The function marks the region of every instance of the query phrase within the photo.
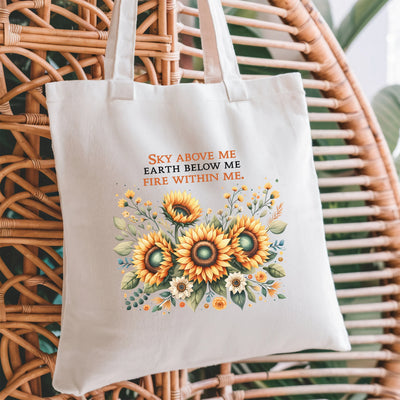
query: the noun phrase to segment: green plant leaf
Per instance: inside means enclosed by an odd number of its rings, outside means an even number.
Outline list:
[[[247,296],[250,301],[255,303],[256,301],[255,293],[253,291],[250,286],[246,285],[245,290],[246,288]]]
[[[193,287],[193,291],[190,297],[188,299],[187,297],[187,302],[191,308],[195,311],[205,294],[207,289],[207,285],[204,283],[198,284],[200,283],[195,283]]]
[[[287,225],[288,224],[282,221],[276,220],[269,225],[269,229],[272,233],[276,234],[280,234],[284,232],[286,228]]]
[[[122,235],[118,235],[114,238],[119,241],[124,240],[125,237]]]
[[[124,275],[121,282],[121,289],[124,290],[129,290],[133,289],[139,284],[140,280],[136,275],[135,273],[131,271],[124,274]]]
[[[131,241],[127,241],[129,242],[122,242],[116,245],[113,250],[118,254],[122,256],[126,256],[130,254],[132,250],[133,246],[133,242]]]
[[[165,292],[160,293],[160,297],[165,298],[169,297],[171,294],[171,292],[167,291],[163,291]]]
[[[211,220],[210,223],[210,225],[212,225],[216,228],[221,228],[222,226],[222,225],[218,218],[214,215]]]
[[[151,294],[159,290],[167,289],[171,286],[170,285],[169,281],[166,280],[162,282],[161,281],[160,285],[154,285],[144,284],[144,293],[149,294]]]
[[[225,279],[219,279],[219,280],[211,282],[210,286],[213,291],[221,296],[223,296],[225,299],[227,296],[227,289],[225,285]]]
[[[267,257],[266,262],[272,261],[277,255],[277,253],[275,252],[270,251]]]
[[[135,226],[132,224],[128,224],[128,229],[135,237],[137,233]]]
[[[314,3],[316,7],[324,19],[325,21],[329,26],[331,29],[333,26],[333,21],[331,9],[329,0],[313,0]]]
[[[246,301],[246,296],[244,291],[240,292],[242,293],[237,293],[233,294],[231,291],[230,296],[233,302],[234,303],[240,307],[242,310],[244,306]]]
[[[382,8],[390,0],[358,0],[353,6],[349,13],[344,18],[336,30],[335,34],[340,44],[345,51],[357,36],[369,22]]]
[[[382,129],[389,147],[392,152],[395,148],[399,140],[400,118],[400,85],[392,85],[384,88],[375,95],[372,101],[372,106]]]
[[[121,230],[127,229],[126,228],[127,225],[126,222],[123,218],[118,217],[113,217],[113,220],[115,227]]]
[[[282,294],[278,294],[277,297],[280,299],[286,299],[286,296]]]
[[[280,278],[286,276],[285,270],[284,269],[280,264],[274,263],[264,268],[272,277],[276,278]]]

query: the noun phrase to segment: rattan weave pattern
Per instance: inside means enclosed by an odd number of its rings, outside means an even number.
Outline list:
[[[320,352],[266,357],[264,361],[276,366],[270,371],[246,372],[241,364],[224,364],[206,378],[189,382],[189,371],[176,371],[144,377],[139,383],[120,382],[87,394],[86,398],[105,399],[106,392],[113,400],[118,399],[122,390],[129,389],[138,393],[139,399],[181,399],[194,398],[232,399],[281,397],[302,394],[312,398],[323,398],[325,394],[366,393],[370,398],[400,399],[399,311],[400,275],[400,232],[399,217],[400,191],[390,154],[373,113],[331,32],[309,0],[270,0],[270,5],[260,1],[222,0],[229,10],[228,21],[233,26],[257,28],[264,33],[263,39],[234,34],[234,44],[286,51],[273,58],[237,53],[246,80],[262,73],[275,73],[290,70],[302,70],[304,86],[307,90],[316,165],[319,175],[330,258],[342,310],[354,349],[349,353]],[[0,139],[13,137],[14,145],[10,148],[2,146],[0,160],[0,356],[5,388],[0,391],[0,399],[15,398],[24,400],[53,399],[69,399],[73,396],[47,394],[45,384],[54,368],[56,354],[46,353],[57,346],[61,307],[58,303],[62,288],[62,222],[54,164],[49,152],[50,136],[43,85],[52,80],[75,79],[102,79],[107,32],[113,4],[111,0],[14,0],[8,4],[0,0]],[[193,59],[203,56],[195,44],[200,31],[187,23],[189,16],[196,17],[197,9],[173,0],[148,0],[141,3],[136,49],[139,60],[136,80],[156,84],[176,84],[183,78],[202,80],[203,73],[194,69]],[[61,20],[69,20],[74,30],[57,28]],[[288,386],[276,387],[275,380],[287,380]]]

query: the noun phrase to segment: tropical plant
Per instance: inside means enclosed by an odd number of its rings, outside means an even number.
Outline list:
[[[358,0],[346,16],[336,28],[334,25],[329,0],[314,0],[316,5],[335,34],[342,47],[346,50],[365,27],[389,0]],[[373,106],[386,137],[391,150],[395,149],[398,141],[400,122],[400,86],[391,86],[380,91],[373,100]],[[238,363],[233,365],[233,371],[237,373],[245,373],[267,371],[272,369],[319,367],[319,368],[342,367],[346,365],[344,361],[324,362],[288,366],[272,364]],[[290,380],[260,381],[252,383],[254,388],[321,383],[349,383],[349,379],[345,377],[333,377],[302,380]],[[235,49],[238,55],[254,57],[273,58],[268,48],[240,45],[236,45]],[[258,66],[240,65],[242,74],[261,75],[274,75],[289,71],[281,69]],[[4,130],[0,136],[1,154],[12,154],[15,142],[11,133]],[[257,29],[236,25],[230,25],[230,30],[233,35],[253,37],[261,37],[261,33]],[[210,367],[197,370],[192,373],[192,379],[203,379],[218,374],[216,367]],[[67,19],[54,15],[51,24],[57,28],[68,29],[76,29],[76,25]],[[9,56],[20,70],[28,76],[31,64],[17,54]],[[15,272],[22,273],[22,259],[19,253],[10,252],[6,254],[4,249],[0,255],[14,260]],[[368,395],[359,394],[351,395],[328,394],[323,397],[332,400],[362,400]],[[66,60],[58,53],[48,51],[47,58],[50,63],[57,68],[66,64]],[[13,99],[11,105],[15,114],[24,113],[25,98],[23,94]],[[255,12],[228,8],[227,12],[232,15],[251,17],[256,17]],[[57,349],[48,341],[41,336],[40,341],[40,348],[47,353],[52,353]],[[50,380],[46,378],[42,383],[43,389],[43,394],[49,396],[54,394]],[[135,301],[146,300],[146,294],[141,288],[137,295],[133,296],[127,307],[134,306]],[[6,76],[9,90],[19,83],[16,78],[5,69]],[[20,14],[12,14],[12,23],[26,25],[29,21]],[[65,0],[59,0],[58,4],[76,13],[75,4]],[[329,239],[341,240],[359,237],[354,234],[341,234]],[[135,399],[135,394],[127,390],[120,393],[120,399]],[[285,396],[276,399],[291,399],[295,400],[310,398],[310,396]],[[323,97],[318,90],[308,90],[308,95],[314,97]],[[48,301],[58,305],[61,300],[60,296],[53,298],[47,296]],[[51,147],[41,149],[47,159],[51,157]],[[54,327],[46,326],[58,335],[58,325],[54,323]],[[0,387],[5,384],[5,379],[0,370]],[[121,220],[113,220],[117,228],[121,229],[122,224]],[[194,59],[194,67],[201,67],[200,59]],[[13,218],[19,218],[16,214],[9,212],[6,217]],[[362,266],[354,266],[354,271],[362,271]],[[65,79],[77,79],[73,73]],[[11,303],[16,304],[16,299],[8,299]],[[51,265],[51,260],[45,259],[46,264]],[[57,251],[62,255],[62,247]],[[318,124],[314,124],[314,128],[318,128]],[[337,203],[337,207],[345,205]],[[319,142],[321,145],[330,143]],[[332,128],[337,126],[332,122]],[[46,298],[46,293],[40,294]],[[235,389],[241,389],[240,385]],[[352,317],[357,318],[357,314]]]

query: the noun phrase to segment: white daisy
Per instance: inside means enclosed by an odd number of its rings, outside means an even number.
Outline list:
[[[233,273],[228,276],[225,281],[226,281],[226,286],[233,294],[240,293],[245,289],[246,283],[245,276],[242,274],[238,272],[239,273]]]
[[[169,289],[174,297],[182,300],[190,296],[193,291],[193,283],[189,282],[189,280],[184,277],[176,277],[171,280]]]

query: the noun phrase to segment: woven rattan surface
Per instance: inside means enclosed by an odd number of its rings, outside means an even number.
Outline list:
[[[293,70],[302,71],[304,86],[307,90],[316,166],[319,176],[330,258],[342,311],[351,334],[352,353],[319,352],[268,356],[259,365],[227,364],[200,371],[176,371],[146,377],[136,382],[119,382],[89,394],[87,398],[116,400],[129,389],[138,393],[139,399],[177,399],[198,398],[231,399],[284,397],[300,394],[313,398],[341,398],[346,394],[366,394],[357,398],[400,399],[399,315],[400,263],[399,186],[388,149],[375,118],[330,30],[308,0],[271,0],[269,5],[261,1],[224,0],[228,21],[236,32],[233,36],[242,72],[246,79]],[[38,400],[43,398],[68,399],[74,397],[50,393],[49,384],[55,361],[61,311],[60,300],[62,285],[62,222],[54,164],[50,150],[50,136],[43,85],[52,80],[75,79],[103,79],[103,59],[112,7],[112,0],[13,0],[0,0],[0,268],[0,352],[3,388],[0,393],[0,399]],[[202,81],[203,73],[196,69],[202,54],[198,46],[197,9],[173,0],[150,0],[139,3],[140,18],[136,49],[138,57],[137,80],[154,84],[177,84],[182,78]],[[254,28],[264,33],[261,39],[244,34]],[[260,51],[242,52],[240,44]],[[58,28],[68,20],[73,30]],[[266,47],[274,57],[267,56]]]

